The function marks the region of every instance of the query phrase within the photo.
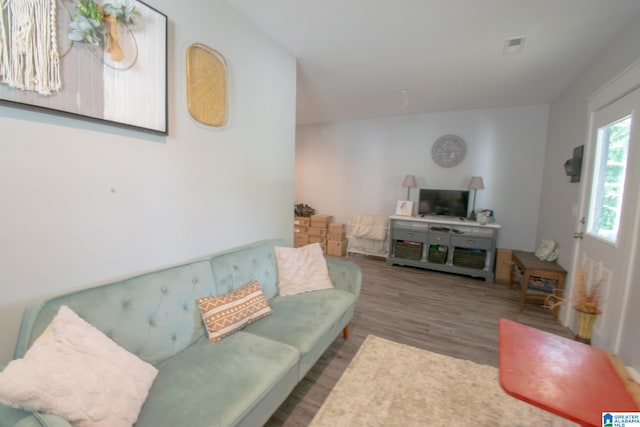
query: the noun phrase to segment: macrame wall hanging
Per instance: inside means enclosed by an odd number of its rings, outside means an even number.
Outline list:
[[[6,83],[6,79],[8,74],[9,61],[8,63],[9,50],[8,52],[7,25],[5,19],[5,12],[8,5],[7,0],[0,0],[0,83]]]
[[[0,0],[2,7],[2,17],[0,27],[0,75],[4,82],[19,89],[35,91],[43,95],[49,95],[60,90],[61,86],[60,77],[60,62],[57,47],[56,20],[56,0]],[[7,18],[5,22],[5,8]]]

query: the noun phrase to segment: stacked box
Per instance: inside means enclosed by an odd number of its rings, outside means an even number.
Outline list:
[[[333,218],[331,215],[325,215],[315,214],[317,215],[312,215],[310,219],[311,221],[310,227],[316,227],[323,228],[327,229]]]
[[[330,223],[328,226],[329,233],[344,233],[345,231],[345,224],[339,223]]]
[[[312,227],[307,227],[308,231],[307,231],[310,236],[314,236],[323,237],[325,240],[327,236],[327,228],[310,226]]]
[[[304,233],[294,233],[294,247],[299,247],[304,246],[310,243],[310,237],[308,234]]]
[[[341,257],[346,255],[348,241],[346,238],[342,240],[334,240],[336,241],[331,240],[327,241],[327,253],[328,255]]]
[[[497,253],[495,269],[495,281],[499,283],[504,283],[511,284],[511,271],[512,255],[512,251],[509,249],[498,248]]]
[[[304,217],[294,217],[294,247],[299,247],[304,246],[310,243],[309,227],[310,225],[310,218]]]
[[[322,247],[326,242],[326,237],[322,236],[313,235],[309,235],[309,243],[320,243]]]
[[[307,227],[311,225],[310,222],[311,221],[310,218],[306,217],[294,217],[294,226],[307,226]]]
[[[329,232],[333,233],[331,241],[334,242],[333,247],[332,254],[338,254],[339,251],[341,256],[346,254],[346,237],[344,232],[345,228],[344,224],[332,224],[333,216],[316,214],[309,217],[294,217],[294,247],[299,247],[314,243],[319,243],[324,253],[327,254],[328,249],[327,245],[328,241]]]
[[[345,256],[347,251],[347,247],[348,241],[346,237],[345,229],[345,225],[340,223],[330,223],[328,227],[327,242],[327,254],[333,256]]]
[[[319,243],[325,255],[327,252],[327,241],[328,227],[333,217],[330,215],[323,215],[318,214],[310,216],[310,224],[308,228],[308,232],[310,237],[310,243]]]
[[[294,225],[294,233],[299,234],[309,234],[309,228],[311,227],[302,226],[298,226]]]
[[[345,233],[330,232],[329,230],[329,232],[327,235],[327,240],[330,241],[340,241],[347,238]]]

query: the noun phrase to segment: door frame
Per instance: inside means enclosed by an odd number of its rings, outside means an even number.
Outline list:
[[[591,192],[586,190],[592,186],[592,178],[593,172],[592,167],[594,152],[597,141],[593,127],[596,112],[616,102],[640,87],[640,58],[622,72],[598,89],[587,98],[587,112],[588,116],[583,159],[582,178],[580,184],[578,202],[579,211],[576,220],[576,232],[585,232],[586,224],[581,223],[582,218],[586,218],[589,208],[587,199]],[[605,350],[615,353],[619,350],[622,336],[623,324],[627,309],[626,297],[620,311],[620,320],[610,348]],[[625,274],[625,278],[635,272],[635,261],[638,257],[638,242],[634,242],[631,248],[629,269]],[[573,247],[571,266],[571,276],[580,267],[581,261],[579,257],[579,244],[575,243]],[[572,310],[568,309],[564,311],[563,324],[573,326],[571,323],[573,319]],[[627,296],[630,291],[630,281],[626,279],[624,292]],[[575,291],[572,285],[571,294]]]

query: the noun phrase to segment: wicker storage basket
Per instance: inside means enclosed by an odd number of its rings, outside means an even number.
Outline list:
[[[453,261],[453,265],[461,267],[475,269],[484,269],[487,254],[486,250],[475,249],[459,248],[454,248]]]
[[[448,247],[440,245],[430,245],[429,249],[428,258],[428,262],[432,263],[441,264],[445,264],[447,259],[448,251]]]
[[[395,257],[413,260],[421,260],[422,258],[423,243],[418,242],[404,241],[395,241],[394,246],[394,251]]]

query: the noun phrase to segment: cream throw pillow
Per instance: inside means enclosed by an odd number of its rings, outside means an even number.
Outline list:
[[[298,248],[274,247],[278,271],[278,280],[279,294],[282,296],[288,296],[306,292],[333,288],[324,256],[321,248],[318,242]]]
[[[196,302],[200,309],[203,320],[207,329],[210,343],[214,343],[253,322],[272,313],[271,309],[257,281],[253,281],[246,285],[225,295],[197,298]]]
[[[62,417],[76,427],[130,427],[135,423],[150,388],[158,372],[156,368],[130,353],[108,338],[100,331],[86,322],[66,306],[61,306],[51,323],[25,354],[24,358],[11,361],[0,375],[0,403],[16,408],[54,414]]]

